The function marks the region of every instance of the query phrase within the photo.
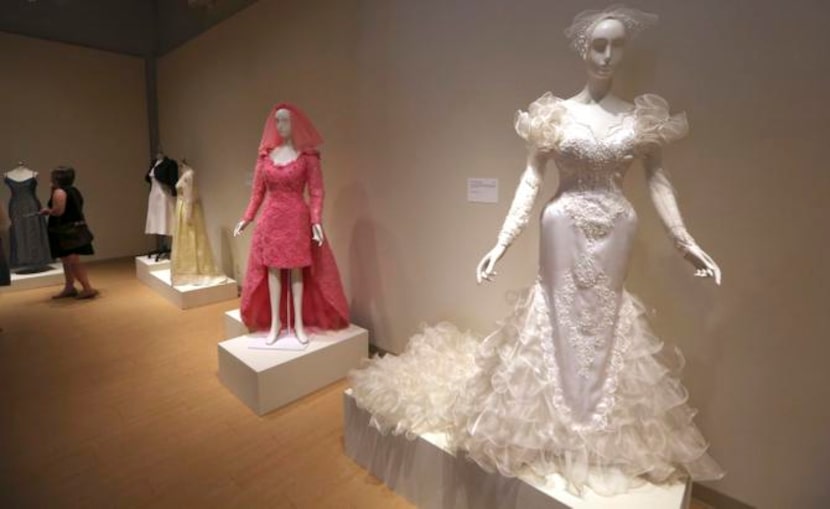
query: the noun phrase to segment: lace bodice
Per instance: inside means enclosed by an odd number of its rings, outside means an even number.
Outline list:
[[[575,192],[592,195],[602,203],[599,209],[607,209],[603,216],[617,216],[630,207],[620,191],[622,181],[633,160],[649,151],[651,146],[664,144],[685,136],[689,129],[685,114],[670,115],[668,103],[658,95],[648,94],[637,97],[631,110],[621,115],[620,120],[601,136],[593,132],[590,126],[578,120],[567,101],[554,96],[549,91],[532,103],[527,111],[519,111],[516,116],[515,129],[527,142],[531,151],[551,154],[560,172],[559,196]],[[528,222],[533,203],[541,183],[540,178],[526,174],[518,188],[512,205],[499,236],[499,244],[508,246]],[[584,213],[590,216],[596,211],[592,208]]]
[[[617,188],[633,160],[644,152],[650,144],[663,144],[682,137],[688,132],[688,125],[684,114],[670,116],[667,102],[657,95],[649,94],[636,97],[632,110],[621,115],[620,120],[601,136],[594,133],[590,126],[579,121],[566,101],[547,93],[531,104],[527,112],[518,111],[515,126],[518,134],[537,150],[551,152],[560,172],[560,191],[575,188],[583,190]]]
[[[635,156],[636,137],[631,116],[627,114],[603,136],[596,135],[589,126],[567,116],[567,127],[563,128],[557,150],[552,155],[560,174],[560,192],[574,189],[583,191],[605,189],[618,189],[625,174]]]

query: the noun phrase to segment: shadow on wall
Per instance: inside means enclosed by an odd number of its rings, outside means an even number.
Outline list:
[[[351,229],[348,258],[349,287],[351,291],[350,308],[353,322],[370,330],[370,341],[381,348],[394,351],[399,349],[388,347],[394,344],[392,323],[390,318],[398,315],[395,311],[408,304],[404,302],[390,302],[387,296],[395,294],[386,292],[386,288],[408,288],[411,282],[407,277],[402,265],[403,259],[399,240],[393,231],[385,228],[376,221],[365,189],[361,184],[353,183],[344,188],[337,198],[336,210],[353,210],[355,219]]]
[[[223,225],[220,229],[220,259],[219,261],[222,272],[237,281],[237,286],[241,286],[243,282],[240,268],[238,262],[238,258],[234,242],[233,229]]]

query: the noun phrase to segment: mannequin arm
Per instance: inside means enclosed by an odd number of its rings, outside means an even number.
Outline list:
[[[515,239],[522,231],[528,222],[534,204],[543,180],[543,173],[547,159],[546,155],[538,151],[533,151],[529,154],[526,167],[517,188],[508,213],[498,237],[497,243],[482,259],[479,263],[476,270],[477,281],[490,280],[496,275],[495,264],[503,255]]]
[[[308,169],[309,210],[312,224],[321,224],[324,194],[324,190],[319,154],[306,155],[309,164]]]
[[[699,277],[713,277],[716,284],[720,285],[721,279],[721,270],[712,258],[698,246],[694,239],[688,232],[683,221],[677,202],[675,193],[662,167],[662,153],[659,147],[655,147],[644,157],[644,165],[651,198],[656,210],[668,233],[678,249],[690,263],[694,265],[696,269],[695,275]]]
[[[254,179],[250,201],[244,214],[242,219],[238,222],[234,229],[234,236],[239,236],[251,221],[252,222],[264,198],[266,190],[262,166],[259,161],[255,168],[254,175]]]

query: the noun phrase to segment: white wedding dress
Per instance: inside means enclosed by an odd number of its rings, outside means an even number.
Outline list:
[[[574,105],[547,93],[517,115],[516,129],[533,150],[550,152],[560,172],[560,187],[541,215],[540,264],[538,278],[495,332],[482,340],[447,324],[427,328],[411,340],[404,354],[374,359],[350,376],[357,403],[372,414],[375,427],[396,433],[447,432],[453,445],[488,470],[497,470],[507,476],[561,474],[575,493],[587,486],[602,494],[617,494],[648,480],[660,483],[682,479],[707,480],[722,478],[723,470],[705,453],[708,445],[692,421],[695,412],[686,404],[688,395],[676,376],[684,361],[678,350],[666,347],[649,329],[642,306],[624,287],[638,216],[621,191],[621,182],[632,162],[654,143],[664,144],[686,134],[685,115],[670,116],[667,103],[656,95],[641,95],[611,130],[599,136],[573,114]],[[502,233],[509,244],[527,222],[537,189],[520,189]]]

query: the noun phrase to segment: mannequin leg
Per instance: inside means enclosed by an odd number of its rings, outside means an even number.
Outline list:
[[[266,339],[266,344],[272,344],[276,342],[279,337],[281,327],[280,314],[281,278],[281,269],[273,267],[268,267],[268,283],[271,311],[271,327],[268,335]]]
[[[294,328],[295,334],[300,343],[307,344],[309,340],[305,331],[302,317],[303,293],[303,282],[302,269],[291,269],[291,286],[293,299],[294,313]]]

